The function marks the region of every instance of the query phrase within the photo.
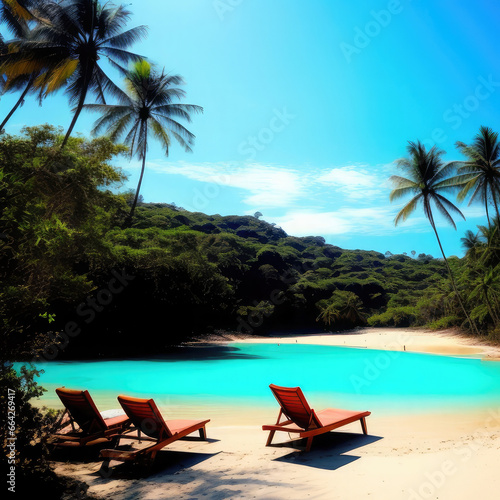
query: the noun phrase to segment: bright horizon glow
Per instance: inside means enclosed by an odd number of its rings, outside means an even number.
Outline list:
[[[173,143],[168,159],[151,139],[147,167],[141,192],[146,202],[174,202],[185,209],[223,215],[245,215],[261,211],[265,221],[276,223],[292,236],[319,235],[342,248],[441,255],[434,235],[421,210],[414,213],[407,221],[394,228],[393,219],[403,203],[389,203],[389,176],[396,172],[394,160],[406,155],[406,142],[420,140],[429,146],[435,144],[446,152],[445,161],[461,159],[454,142],[470,143],[482,124],[499,131],[500,79],[496,51],[500,38],[497,27],[498,7],[484,0],[474,3],[462,1],[363,0],[355,3],[312,0],[306,4],[293,0],[183,0],[146,0],[129,4],[134,15],[128,26],[149,25],[149,37],[131,48],[170,72],[185,77],[186,102],[204,106],[204,114],[195,116],[188,127],[197,137],[192,155]],[[62,91],[39,106],[31,96],[7,124],[7,133],[17,134],[23,126],[50,123],[67,128],[72,116]],[[487,222],[482,205],[458,204],[468,221],[456,220],[457,231],[439,219],[438,226],[446,254],[463,256],[460,240],[466,230]],[[140,163],[121,158],[115,162],[130,177],[122,189],[136,189]],[[88,136],[97,116],[83,112],[74,131]],[[4,116],[19,96],[7,94],[0,101],[1,111]]]

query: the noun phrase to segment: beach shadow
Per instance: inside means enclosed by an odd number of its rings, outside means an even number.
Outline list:
[[[210,453],[189,452],[170,450],[162,450],[158,452],[154,462],[149,468],[145,469],[133,463],[120,463],[110,467],[109,472],[97,471],[91,475],[94,477],[112,481],[116,479],[134,481],[138,479],[145,479],[148,483],[165,482],[165,476],[173,476],[180,473],[181,471],[195,466],[217,455],[222,452]]]
[[[59,363],[70,365],[76,361],[80,364],[91,364],[103,362],[145,361],[156,362],[169,361],[173,362],[178,361],[224,360],[231,359],[268,359],[264,356],[242,353],[240,349],[232,346],[201,342],[194,345],[182,345],[169,347],[169,352],[156,355],[147,355],[139,354],[136,356],[126,356],[113,358],[109,357],[105,357],[97,359],[92,359],[60,360]]]
[[[244,353],[237,347],[222,345],[215,345],[211,343],[198,343],[197,345],[179,346],[175,347],[167,354],[148,358],[148,361],[186,361],[215,360],[248,359],[265,359],[268,357],[257,355]]]
[[[339,432],[335,433],[329,432],[315,437],[310,452],[304,452],[305,440],[298,439],[293,441],[283,443],[273,444],[272,447],[289,447],[291,446],[297,450],[274,460],[276,461],[301,465],[327,470],[336,470],[357,460],[362,457],[345,454],[378,441],[384,438],[377,436]]]
[[[262,491],[268,491],[272,488],[278,488],[283,486],[283,481],[279,478],[273,479],[254,472],[249,476],[245,473],[232,475],[227,469],[227,464],[220,470],[201,471],[196,469],[197,465],[209,459],[218,460],[217,456],[224,456],[224,451],[209,454],[175,451],[158,453],[154,466],[149,475],[133,475],[131,467],[118,469],[103,480],[110,483],[116,480],[121,480],[121,493],[128,491],[128,498],[139,499],[145,497],[163,499],[176,497],[169,494],[169,488],[190,486],[189,491],[182,498],[198,499],[205,498],[224,499],[245,498],[244,493],[249,486]],[[95,472],[92,483],[97,484],[104,479]],[[279,497],[265,495],[265,497],[257,497],[272,500]],[[153,497],[151,491],[155,492]]]
[[[108,470],[99,469],[93,476],[98,476],[104,479],[128,479],[147,478],[154,477],[155,474],[169,475],[178,473],[180,470],[191,467],[219,453],[201,453],[191,451],[187,452],[168,449],[158,451],[155,459],[152,465],[146,468],[143,467],[134,462],[126,462],[112,461]],[[221,440],[210,438],[201,441],[199,437],[189,436],[185,436],[178,441],[182,441],[201,442],[211,444],[219,442]],[[138,448],[132,444],[119,445],[118,450],[127,451],[133,450]],[[102,462],[102,458],[97,459]]]
[[[101,450],[114,447],[114,446],[110,441],[97,444],[79,447],[71,447],[57,448],[50,453],[50,460],[56,462],[68,462],[84,464],[103,461],[99,456]]]

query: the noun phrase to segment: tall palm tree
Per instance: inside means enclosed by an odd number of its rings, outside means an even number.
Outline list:
[[[100,59],[104,56],[112,66],[139,60],[140,56],[125,50],[131,45],[145,36],[147,30],[143,25],[123,32],[123,28],[130,17],[130,13],[124,5],[116,7],[109,4],[102,5],[98,0],[61,0],[60,2],[50,1],[40,2],[37,8],[38,25],[32,30],[30,38],[19,44],[17,54],[12,56],[7,64],[3,68],[9,79],[42,71],[33,84],[38,88],[43,89],[45,95],[55,91],[64,86],[71,104],[75,106],[73,118],[65,136],[61,147],[64,147],[72,132],[89,92],[93,93],[99,103],[105,103],[106,94],[115,95],[119,90],[102,69]]]
[[[17,50],[18,44],[30,37],[30,25],[35,21],[35,17],[31,11],[27,9],[28,5],[34,7],[34,2],[17,2],[13,0],[2,0],[0,15],[0,22],[6,25],[15,38],[9,41],[2,40],[0,51],[0,60],[2,64],[8,63],[10,55]],[[8,121],[14,113],[23,103],[28,93],[35,92],[34,83],[40,72],[35,72],[28,74],[22,74],[10,79],[2,72],[2,88],[3,92],[21,92],[20,96],[10,111],[9,111],[0,124],[0,131],[2,131]]]
[[[436,207],[439,212],[456,230],[456,226],[451,213],[461,216],[465,220],[462,212],[441,193],[455,188],[449,176],[454,169],[454,164],[444,164],[441,157],[445,153],[434,146],[428,152],[420,140],[415,143],[410,141],[407,148],[410,157],[399,159],[396,163],[399,168],[405,171],[408,177],[394,175],[390,177],[390,181],[394,184],[395,188],[390,192],[390,202],[412,194],[413,196],[396,215],[395,225],[407,219],[415,210],[419,204],[423,205],[424,213],[432,227],[449,274],[452,285],[461,307],[471,327],[478,333],[474,323],[470,319],[457,288],[452,271],[443,249],[436,226],[432,206]]]
[[[487,127],[481,126],[479,132],[475,137],[471,145],[467,145],[459,140],[455,145],[468,160],[461,162],[455,162],[458,168],[458,175],[455,179],[456,182],[462,184],[463,188],[458,194],[458,200],[462,201],[472,192],[469,203],[470,204],[475,201],[481,201],[485,206],[488,223],[491,227],[491,221],[488,207],[490,203],[493,203],[496,213],[496,217],[500,218],[499,206],[500,202],[500,143],[498,140],[498,133]]]
[[[93,133],[97,134],[105,130],[113,141],[117,141],[124,135],[124,143],[129,146],[130,156],[137,156],[142,162],[141,171],[134,199],[126,225],[131,223],[137,203],[145,170],[149,135],[159,140],[168,156],[172,137],[188,152],[192,151],[191,147],[194,143],[195,136],[175,119],[180,118],[191,123],[191,113],[203,113],[203,108],[196,105],[175,102],[185,97],[185,92],[176,86],[184,83],[181,76],[165,74],[164,70],[159,74],[148,61],[143,60],[133,64],[132,69],[125,74],[125,83],[127,92],[122,92],[117,95],[119,104],[115,105],[96,104],[84,106],[90,110],[102,112],[102,116],[95,123]]]

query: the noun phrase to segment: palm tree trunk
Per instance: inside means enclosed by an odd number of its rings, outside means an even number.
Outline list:
[[[79,100],[78,106],[66,134],[61,145],[62,150],[65,146],[70,136],[78,118],[83,108],[84,103],[86,94],[86,89],[85,91],[82,95]]]
[[[485,289],[484,292],[485,300],[487,307],[489,313],[492,319],[495,326],[498,325],[499,321],[497,314],[495,313],[489,298],[487,289]]]
[[[60,149],[62,150],[65,146],[70,136],[80,114],[83,108],[93,71],[93,67],[91,70],[88,70],[87,65],[85,69],[86,79],[81,95],[80,94],[78,105],[70,125],[64,138]]]
[[[32,79],[30,79],[26,87],[22,93],[20,97],[14,106],[11,110],[7,115],[0,125],[0,130],[1,132],[4,128],[4,127],[11,117],[21,104],[26,96],[32,85]]]
[[[141,171],[140,176],[133,203],[129,214],[126,219],[125,223],[125,227],[129,227],[131,224],[135,210],[138,200],[141,186],[143,177],[144,176],[146,160],[146,153],[144,150],[143,154],[143,158]]]
[[[493,199],[494,205],[496,212],[497,217],[497,221],[500,225],[500,214],[497,200],[494,192],[493,195]]]
[[[485,207],[486,215],[488,223],[488,227],[491,228],[491,222],[489,214],[488,205],[488,201],[486,198],[485,203]]]
[[[479,332],[475,324],[471,319],[468,314],[465,307],[460,294],[456,286],[452,271],[444,252],[437,230],[435,224],[433,217],[431,212],[430,217],[430,222],[435,234],[443,257],[449,274],[452,285],[461,307],[464,313],[469,324],[479,337]]]

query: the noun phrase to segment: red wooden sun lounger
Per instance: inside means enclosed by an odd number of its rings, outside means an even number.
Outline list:
[[[121,434],[115,448],[101,450],[101,456],[104,460],[102,466],[103,471],[107,469],[111,460],[124,461],[137,461],[149,466],[154,460],[158,451],[173,442],[199,430],[200,439],[206,440],[206,424],[211,420],[164,420],[153,399],[142,399],[119,395],[118,400],[134,426],[130,429]],[[150,441],[154,444],[141,449],[127,450],[118,450],[120,439],[128,439]],[[136,436],[128,436],[131,432],[135,432]],[[148,437],[141,436],[141,432]]]
[[[266,446],[270,445],[274,436],[276,431],[282,431],[292,433],[296,433],[302,438],[307,438],[306,451],[310,450],[314,436],[330,431],[356,421],[360,420],[363,433],[367,434],[366,422],[365,418],[371,414],[369,411],[359,412],[340,409],[327,409],[317,412],[311,409],[300,387],[289,388],[277,386],[271,383],[270,387],[280,406],[280,410],[276,424],[272,425],[265,425],[261,428],[266,431],[270,431]],[[280,422],[282,416],[286,416],[286,420]]]
[[[126,414],[109,418],[104,418],[98,410],[87,390],[77,390],[67,389],[63,387],[55,390],[65,408],[64,412],[56,426],[56,433],[52,434],[50,438],[50,443],[55,447],[75,447],[93,444],[97,440],[104,441],[111,441],[127,427],[130,423],[129,419]],[[76,423],[79,429],[75,428]]]

